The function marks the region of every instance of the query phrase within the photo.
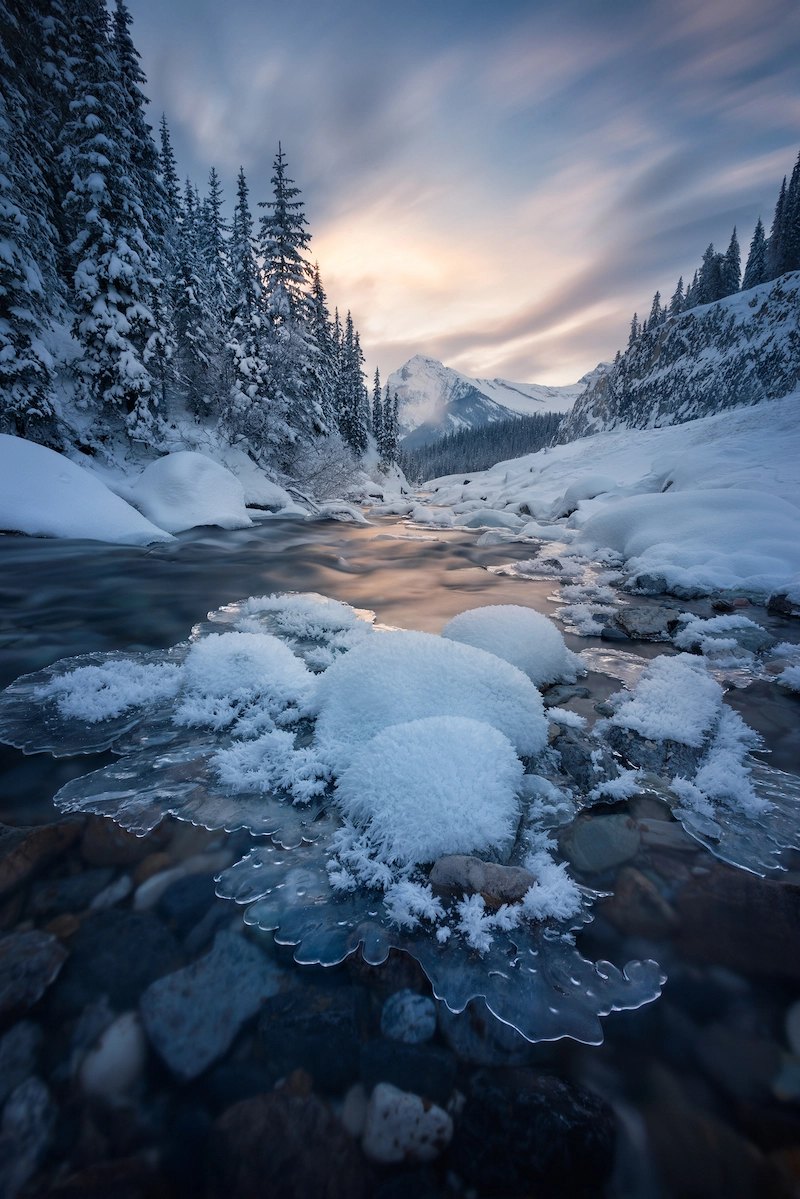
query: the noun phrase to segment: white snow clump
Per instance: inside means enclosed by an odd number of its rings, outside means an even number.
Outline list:
[[[314,593],[292,594],[251,597],[238,607],[241,614],[236,626],[242,632],[257,632],[261,627],[257,618],[267,613],[271,616],[280,632],[294,643],[298,641],[324,641],[322,645],[303,652],[304,661],[313,668],[325,669],[342,653],[352,648],[373,632],[372,623],[375,614],[356,609],[345,603]]]
[[[236,792],[254,791],[264,793],[284,790],[291,794],[295,803],[305,803],[324,793],[330,774],[312,750],[307,748],[294,749],[294,734],[275,729],[249,741],[235,741],[229,748],[219,751],[213,758],[211,764],[216,770],[221,783]]]
[[[318,716],[315,741],[318,751],[338,775],[349,766],[358,747],[389,726],[434,716],[457,716],[485,722],[503,733],[522,757],[538,754],[546,745],[547,723],[540,694],[522,671],[486,651],[426,633],[400,630],[370,637],[333,663],[318,680],[315,706]]]
[[[723,691],[719,684],[710,676],[702,659],[688,654],[673,656],[664,654],[657,657],[643,673],[633,692],[618,694],[618,706],[610,722],[620,727],[632,729],[643,737],[654,741],[669,740],[697,748],[701,747],[717,721],[721,712]]]
[[[547,617],[529,608],[509,604],[485,606],[460,613],[447,623],[441,633],[444,638],[470,645],[496,655],[523,671],[537,687],[558,682],[574,683],[579,673],[586,673],[584,664],[578,655],[568,649],[561,634]]]
[[[236,529],[250,526],[252,522],[246,510],[244,489],[240,481],[228,470],[203,454],[192,451],[178,451],[166,455],[149,464],[128,490],[127,494],[131,501],[147,519],[171,534],[198,526],[216,526],[226,529]]]
[[[142,664],[133,660],[121,660],[79,667],[67,674],[55,677],[34,692],[38,699],[55,698],[59,712],[63,717],[84,720],[90,724],[117,717],[134,708],[173,698],[178,693],[181,683],[181,667],[175,664]]]

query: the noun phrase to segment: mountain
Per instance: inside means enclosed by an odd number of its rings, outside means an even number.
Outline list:
[[[445,434],[461,429],[475,428],[521,414],[569,411],[580,394],[609,368],[609,364],[601,364],[575,383],[558,386],[517,383],[497,378],[492,380],[468,377],[432,358],[416,355],[386,379],[391,394],[397,393],[400,401],[399,415],[400,431],[403,448],[407,450],[436,441]]]
[[[619,360],[587,389],[561,424],[557,440],[562,443],[593,433],[618,428],[655,428],[677,424],[729,409],[777,399],[794,391],[800,380],[800,272],[790,272],[774,280],[663,320],[638,337]]]

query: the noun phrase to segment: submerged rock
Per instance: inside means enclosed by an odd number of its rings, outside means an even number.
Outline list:
[[[362,1144],[366,1156],[372,1160],[384,1164],[404,1162],[428,1162],[436,1159],[450,1142],[453,1132],[453,1124],[449,1114],[436,1105],[427,1103],[418,1095],[402,1091],[387,1083],[380,1083],[374,1088],[368,1104]]]
[[[669,640],[669,634],[677,625],[681,613],[679,609],[657,606],[633,606],[621,608],[615,615],[615,623],[631,639],[654,641]]]
[[[70,877],[38,882],[34,884],[27,907],[27,913],[33,917],[53,916],[69,913],[81,912],[88,908],[97,895],[107,887],[111,880],[113,872],[111,868],[99,868],[85,871]]]
[[[615,777],[618,771],[617,765],[610,751],[598,741],[590,738],[575,728],[560,726],[560,732],[552,744],[560,755],[563,769],[583,788],[590,790],[602,780]],[[551,714],[557,721],[557,714]]]
[[[68,955],[56,937],[49,933],[33,931],[11,933],[0,940],[0,1017],[23,1012],[36,1002],[58,975]]]
[[[26,1020],[18,1023],[8,1030],[0,1041],[0,1106],[10,1093],[34,1072],[42,1037],[42,1032],[39,1026],[31,1021]]]
[[[537,881],[532,873],[520,867],[505,866],[464,855],[449,855],[441,858],[435,863],[429,875],[431,886],[436,893],[459,898],[466,894],[480,894],[489,908],[499,908],[502,904],[518,902]]]
[[[367,1009],[366,991],[358,986],[301,986],[289,992],[274,995],[264,1003],[258,1026],[258,1038],[268,1071],[274,1082],[300,1067],[312,1076],[316,1088],[328,1094],[342,1094],[359,1077],[359,1056]]]
[[[109,1099],[114,1099],[131,1091],[140,1077],[144,1067],[147,1051],[146,1042],[140,1018],[137,1012],[127,1012],[118,1017],[104,1032],[81,1064],[79,1075],[82,1088],[87,1094]]]
[[[472,1000],[463,1012],[454,1013],[443,1003],[439,1003],[437,1014],[440,1032],[446,1043],[460,1061],[481,1066],[514,1066],[529,1065],[546,1059],[551,1052],[548,1044],[533,1044],[513,1027],[500,1021],[489,1012],[483,1000],[478,998]]]
[[[227,1050],[243,1023],[258,1010],[264,1000],[278,991],[283,971],[265,957],[261,951],[237,934],[220,931],[209,954],[191,965],[157,980],[143,994],[140,1005],[143,1021],[150,1041],[173,1072],[185,1080],[195,1078]]]
[[[627,935],[659,939],[671,935],[677,928],[680,922],[676,912],[661,894],[657,886],[641,872],[630,866],[622,866],[616,877],[613,897],[603,903],[600,911],[617,929]]]
[[[410,990],[404,989],[391,995],[384,1004],[381,1015],[381,1032],[390,1039],[410,1044],[420,1044],[430,1040],[435,1034],[437,1022],[436,1005],[429,997],[417,994]]]
[[[14,1090],[5,1104],[0,1132],[0,1195],[5,1199],[14,1199],[36,1169],[47,1147],[55,1115],[55,1110],[47,1087],[39,1078],[31,1077]]]
[[[546,709],[564,704],[574,698],[588,699],[591,693],[587,687],[573,684],[555,684],[543,690],[543,701]]]
[[[625,814],[589,816],[578,819],[559,839],[559,849],[574,867],[584,873],[602,873],[631,859],[638,853],[641,837],[635,822]]]
[[[25,881],[38,870],[53,860],[73,844],[80,835],[84,823],[79,819],[71,818],[61,822],[29,828],[18,828],[0,825],[0,896],[4,895]]]
[[[791,594],[786,591],[782,592],[781,591],[771,594],[767,603],[767,611],[773,614],[796,617],[800,616],[800,599],[796,591]]]

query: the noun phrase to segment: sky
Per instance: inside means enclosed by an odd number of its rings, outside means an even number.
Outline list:
[[[352,310],[371,372],[377,364],[384,375],[420,352],[471,375],[556,384],[571,382],[625,345],[632,311],[647,314],[654,290],[670,295],[680,274],[691,276],[710,240],[723,251],[736,224],[745,255],[759,213],[769,229],[781,177],[790,173],[800,147],[800,6],[796,0],[359,0],[129,0],[135,39],[148,80],[153,125],[166,112],[181,171],[202,186],[213,163],[232,202],[239,165],[245,168],[253,201],[269,198],[272,161],[279,139],[306,204],[312,244],[332,306]]]

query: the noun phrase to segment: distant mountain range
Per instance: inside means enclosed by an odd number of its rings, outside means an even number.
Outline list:
[[[523,414],[570,411],[578,397],[610,368],[610,364],[602,363],[575,383],[558,386],[530,383],[518,383],[496,378],[491,380],[468,377],[432,358],[417,354],[387,378],[390,394],[397,393],[400,401],[399,412],[400,435],[404,450],[408,450],[434,442],[446,434],[460,429],[475,428]]]

